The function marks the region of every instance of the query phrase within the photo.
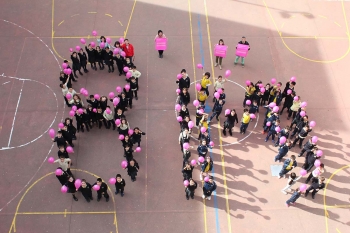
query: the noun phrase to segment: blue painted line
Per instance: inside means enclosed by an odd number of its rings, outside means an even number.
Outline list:
[[[198,26],[199,34],[200,46],[201,64],[205,67],[203,44],[202,32],[201,27],[200,16],[198,13]],[[213,193],[214,199],[214,204],[216,223],[216,232],[219,233],[220,233],[219,212],[218,214],[218,203],[216,189]],[[212,108],[206,103],[209,101],[209,97],[208,100],[206,102],[204,111],[208,113],[211,113]],[[210,157],[213,159],[213,156],[212,149],[210,149],[209,152]],[[213,177],[215,177],[215,166],[213,166],[212,173],[213,173]],[[208,126],[208,133],[211,139],[210,131],[210,129]]]

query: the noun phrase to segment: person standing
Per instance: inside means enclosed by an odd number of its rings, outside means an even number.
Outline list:
[[[107,184],[104,182],[103,182],[101,178],[97,178],[97,181],[91,186],[93,186],[97,185],[101,187],[99,188],[101,189],[97,190],[97,201],[99,202],[102,197],[102,195],[106,198],[106,202],[108,202],[109,201],[108,188]]]
[[[72,196],[75,201],[78,201],[78,199],[75,195],[75,194],[77,190],[75,186],[75,180],[71,175],[70,177],[69,175],[68,180],[65,185],[66,187],[67,185],[68,191],[66,192],[71,193],[72,193]]]
[[[58,163],[60,168],[65,172],[71,176],[73,176],[73,175],[70,170],[71,160],[70,158],[65,158],[64,154],[63,156],[62,154],[59,159],[55,160],[54,163]]]
[[[220,70],[222,69],[221,65],[222,67],[222,63],[223,57],[216,56],[216,62],[214,66],[217,67],[219,64],[219,68]],[[223,39],[220,39],[217,45],[224,46],[224,42]]]
[[[107,47],[105,48],[104,57],[103,56],[105,64],[108,66],[108,71],[109,73],[114,72],[114,68],[113,53],[114,52],[110,51],[109,47]]]
[[[209,92],[208,85],[209,87],[212,83],[210,79],[210,75],[211,76],[209,72],[205,72],[201,81],[201,88],[205,90],[207,96],[209,97]]]
[[[92,193],[92,189],[91,191],[92,187],[91,184],[85,181],[87,180],[83,179],[82,180],[81,185],[78,190],[79,191],[80,191],[88,203],[89,202],[91,201],[89,200],[93,200]]]
[[[56,175],[56,177],[59,181],[62,186],[65,185],[68,180],[69,174],[66,173],[68,172],[63,171],[61,167],[57,167],[57,169],[62,170],[62,174],[60,175]]]
[[[291,143],[290,140],[287,140],[285,144],[281,145],[280,146],[278,150],[278,154],[275,156],[274,160],[276,163],[276,161],[280,162],[281,159],[288,153],[289,149]]]
[[[296,174],[297,173],[292,172],[288,180],[287,184],[288,185],[284,187],[281,191],[282,193],[286,195],[288,190],[288,192],[291,191],[292,191],[291,188],[302,176],[297,177]]]
[[[134,62],[135,57],[134,52],[134,48],[132,44],[130,44],[128,39],[125,39],[123,44],[121,44],[121,48],[122,48],[126,55],[127,56],[125,57],[130,59],[130,61]]]
[[[244,111],[241,121],[240,133],[243,134],[245,134],[250,121],[250,116],[248,110],[249,109],[244,109]]]
[[[317,159],[317,152],[318,148],[316,147],[313,148],[313,149],[308,152],[307,153],[305,158],[305,162],[302,167],[308,172],[313,168],[314,164],[314,163]]]
[[[240,57],[241,59],[241,64],[243,69],[244,65],[245,59],[244,57],[236,56],[234,64],[235,65],[238,63],[239,59]],[[243,35],[241,41],[238,42],[238,44],[246,45],[249,46],[248,50],[250,50],[250,46],[248,42],[246,41],[246,37],[244,36]],[[236,48],[237,50],[237,47]]]
[[[79,51],[78,56],[79,56],[80,64],[83,69],[85,73],[89,72],[86,67],[87,63],[87,59],[88,59],[86,54],[83,50],[82,47]]]
[[[216,118],[216,120],[219,121],[219,117],[222,111],[224,103],[223,100],[219,100],[217,104],[214,106],[213,110],[213,114],[210,116],[209,121],[210,122],[215,116]]]
[[[232,109],[230,113],[231,114],[226,115],[225,117],[227,118],[225,122],[224,121],[223,133],[226,137],[226,130],[227,128],[230,135],[231,137],[232,135],[232,130],[234,126],[235,122],[236,122],[237,125],[238,123],[238,119],[235,109]]]
[[[122,198],[124,195],[124,188],[126,184],[124,179],[122,178],[120,174],[117,174],[116,177],[115,189],[116,188],[115,194],[117,195],[119,192],[120,191]]]
[[[325,182],[325,177],[321,176],[323,177],[316,178],[318,177],[314,177],[312,180],[312,183],[306,191],[305,193],[305,197],[307,197],[310,191],[312,191],[312,199],[315,199],[315,196],[318,191],[324,189],[325,187],[325,185],[324,180]]]
[[[71,55],[72,65],[73,63],[72,67],[73,65],[73,71],[75,78],[78,78],[77,74],[76,76],[76,71],[79,71],[79,74],[82,75],[84,74],[81,71],[81,67],[80,62],[78,58],[78,54],[76,52],[72,52]]]
[[[214,86],[214,93],[218,91],[218,89],[224,89],[224,84],[227,80],[227,78],[226,78],[223,80],[222,76],[218,76],[218,79],[215,81]],[[213,98],[213,102],[216,102],[216,98],[214,96]]]
[[[304,153],[309,151],[313,149],[313,148],[317,146],[315,142],[314,144],[312,141],[312,138],[310,138],[307,142],[303,147],[303,148],[299,154],[298,157],[301,157]]]
[[[302,146],[303,140],[307,137],[308,133],[312,131],[312,128],[307,125],[305,125],[300,132],[293,142],[292,147],[294,147],[299,140],[299,147],[301,150]]]
[[[206,176],[210,175],[209,174],[209,172],[211,172],[213,168],[213,162],[210,156],[206,156],[206,160],[205,161],[202,165],[201,167],[200,178],[201,182],[203,179],[203,175]]]
[[[136,160],[134,159],[130,159],[132,160],[128,161],[127,172],[128,174],[131,178],[132,182],[136,181],[136,177],[139,170],[139,166]]]
[[[194,197],[195,189],[197,188],[197,184],[191,177],[189,180],[189,184],[186,188],[185,190],[186,194],[186,198],[188,201],[190,196],[192,200],[193,198],[194,200]]]
[[[194,166],[191,165],[190,162],[186,162],[186,163],[182,170],[183,178],[184,182],[185,180],[189,180],[192,179],[192,175],[194,167]]]
[[[215,182],[214,181],[212,176],[210,176],[209,179],[209,181],[204,183],[203,189],[203,193],[202,198],[204,199],[211,200],[211,198],[212,192],[216,190],[217,186]]]
[[[302,192],[298,189],[300,188],[297,188],[290,198],[290,200],[289,198],[286,202],[286,206],[289,207],[291,203],[293,205],[294,205],[296,201],[301,195]]]
[[[283,176],[284,178],[286,173],[287,174],[290,171],[297,166],[296,157],[295,155],[290,155],[292,156],[288,159],[286,159],[280,172],[278,177],[280,180]]]
[[[317,167],[312,171],[308,177],[305,182],[305,184],[309,184],[308,183],[312,178],[316,178],[318,177],[325,172],[324,165],[322,162],[319,167]]]
[[[166,36],[164,35],[162,30],[158,30],[158,34],[156,36],[154,40],[156,41],[156,39],[161,38],[166,38]],[[159,58],[163,58],[163,54],[164,50],[158,50],[159,56]]]
[[[182,77],[180,79],[176,80],[176,84],[177,83],[180,90],[183,90],[183,88],[187,88],[187,90],[190,86],[190,79],[185,69],[182,69],[181,72]]]
[[[97,71],[96,64],[96,50],[93,48],[92,47],[90,43],[87,48],[85,45],[85,49],[88,55],[88,62],[90,63],[91,67],[91,69],[95,70],[96,71]]]

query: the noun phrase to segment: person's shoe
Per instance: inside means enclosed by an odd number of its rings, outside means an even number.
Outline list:
[[[231,131],[230,129],[229,132],[230,136],[234,136],[233,135]]]
[[[275,143],[275,140],[272,140],[272,143]]]
[[[115,191],[116,196],[119,192],[120,191]]]
[[[109,198],[110,197],[106,198],[106,202],[110,201],[109,200]]]
[[[315,199],[315,195],[312,195],[312,199]]]
[[[210,196],[206,198],[208,199],[206,200],[211,200],[211,196]]]
[[[93,197],[90,197],[90,200],[93,200]]]
[[[287,192],[286,192],[282,190],[281,192],[286,195],[287,195]]]
[[[136,181],[135,180],[131,178],[132,182]]]
[[[235,61],[234,63],[235,67],[237,64]]]
[[[89,204],[90,200],[90,199],[86,199],[86,200]]]
[[[122,191],[121,194],[122,198],[124,195],[124,193]]]
[[[73,199],[76,201],[78,201],[78,198],[74,196],[73,195]]]
[[[226,130],[224,130],[222,131],[224,136],[226,136]]]
[[[298,157],[301,157],[303,155],[299,154],[298,153]]]
[[[287,207],[291,206],[289,205],[286,203],[285,202],[286,207]]]
[[[87,70],[84,70],[84,73],[87,73]]]
[[[186,199],[189,200],[189,198],[190,197],[186,196]]]
[[[289,118],[291,117],[287,117],[287,120],[291,119]]]
[[[84,129],[82,127],[81,132],[84,132]]]
[[[205,195],[202,195],[202,199],[205,199]]]
[[[307,192],[305,192],[305,197],[307,197],[309,193]]]
[[[136,95],[135,99],[138,100],[138,97]]]
[[[281,179],[282,177],[283,176],[278,176],[278,179]]]
[[[220,66],[219,64],[219,69],[222,70],[221,64]]]
[[[103,68],[101,67],[98,69],[103,70]]]
[[[97,202],[99,202],[101,199],[102,198],[97,198]]]
[[[216,118],[217,121],[219,121],[219,118]]]
[[[263,140],[266,142],[269,140],[267,139]]]
[[[218,62],[217,64],[216,62],[214,66],[217,67],[218,66]]]
[[[246,66],[243,64],[241,64],[242,68],[244,68]]]
[[[161,58],[161,55],[159,53],[159,58]]]
[[[71,147],[75,147],[74,146],[73,142],[72,144],[70,144]]]
[[[191,196],[191,199],[194,199],[194,196]]]
[[[73,80],[73,82],[77,82],[77,80]]]
[[[123,74],[119,73],[119,77],[120,76]]]
[[[83,76],[83,73],[81,72],[78,73]]]
[[[132,105],[130,105],[130,109],[132,109]]]
[[[294,206],[295,204],[295,202],[291,202],[293,203],[289,203]]]
[[[74,75],[75,78],[80,78],[76,75]]]
[[[111,70],[108,70],[108,73],[111,73]]]
[[[114,72],[114,68],[111,72],[113,73]]]

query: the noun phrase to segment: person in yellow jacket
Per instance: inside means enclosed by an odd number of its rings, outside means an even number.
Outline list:
[[[301,103],[300,95],[299,97],[298,95],[298,100],[294,100],[292,105],[289,110],[287,119],[288,121],[293,114],[293,119],[295,118],[296,114],[298,111],[300,107]]]
[[[256,89],[255,88],[253,83],[251,82],[246,88],[245,97],[243,103],[243,108],[245,108],[246,104],[246,102],[247,100],[251,100],[251,98],[253,95]]]
[[[205,105],[205,101],[206,101],[208,97],[207,94],[206,94],[204,89],[203,89],[199,91],[198,94],[198,101],[199,101],[201,105]]]
[[[248,109],[244,109],[244,111],[241,121],[240,132],[241,134],[245,134],[250,121],[250,116],[249,111]]]
[[[201,81],[201,85],[202,89],[205,89],[206,95],[209,96],[209,93],[208,86],[212,84],[211,80],[210,79],[210,74],[209,72],[205,72]]]

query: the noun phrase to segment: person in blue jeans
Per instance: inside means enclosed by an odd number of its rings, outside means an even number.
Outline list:
[[[278,177],[279,179],[286,176],[284,175],[286,174],[290,171],[297,166],[296,157],[295,155],[290,155],[292,156],[288,159],[286,159],[280,172]]]
[[[240,58],[241,58],[241,62],[242,68],[244,67],[244,63],[245,59],[244,57],[236,56],[236,58],[234,64],[235,65],[238,63],[239,59]],[[246,40],[246,37],[244,36],[243,35],[241,41],[238,42],[238,44],[248,45],[249,47],[248,51],[249,49],[250,51],[250,47],[249,44]],[[237,50],[237,47],[236,48]]]
[[[214,181],[212,176],[210,176],[209,179],[209,181],[204,183],[203,189],[203,193],[202,198],[205,199],[209,200],[211,199],[211,195],[213,191],[215,191],[217,186],[215,182]]]
[[[286,201],[286,205],[288,208],[291,204],[294,205],[296,201],[301,195],[302,193],[299,188],[297,188],[290,198]]]
[[[275,156],[274,160],[275,162],[278,161],[279,163],[281,159],[288,153],[290,145],[291,145],[291,141],[289,140],[287,140],[285,144],[281,145],[280,146],[278,150],[278,154]]]

